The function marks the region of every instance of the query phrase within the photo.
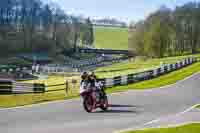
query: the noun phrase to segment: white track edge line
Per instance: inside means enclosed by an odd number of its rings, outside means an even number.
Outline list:
[[[190,111],[200,105],[200,104],[196,104],[188,108],[182,112],[176,114],[175,116],[179,116],[184,114]],[[146,126],[151,124],[159,122],[161,119],[162,118],[157,118],[159,119],[155,119],[144,124],[141,126]],[[120,133],[130,131],[135,129],[133,128],[128,128],[126,129],[114,132],[115,133]],[[175,126],[171,125],[169,126],[163,126],[167,128],[170,127],[176,127],[176,125]],[[144,128],[143,129],[139,129],[139,130],[152,129],[150,128]],[[190,123],[194,123],[192,122],[186,122],[187,124]],[[181,124],[179,125],[184,125],[185,124]],[[196,123],[200,123],[200,121],[198,122]],[[177,124],[178,125],[180,124]]]
[[[113,132],[116,133],[121,133],[131,131],[142,131],[151,129],[166,128],[170,128],[184,126],[190,124],[200,124],[200,121],[190,121],[186,122],[183,122],[179,124],[170,125],[164,126],[158,126],[147,128],[140,128],[142,129],[138,128],[139,129],[135,128],[137,129],[131,129],[130,127],[130,130],[126,130],[118,132]]]

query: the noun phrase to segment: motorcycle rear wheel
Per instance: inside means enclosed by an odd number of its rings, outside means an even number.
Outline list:
[[[108,100],[107,96],[105,96],[103,105],[100,106],[100,108],[104,111],[108,110],[108,105],[109,107]]]

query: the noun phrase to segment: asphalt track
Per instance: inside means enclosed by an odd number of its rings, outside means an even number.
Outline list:
[[[45,104],[29,106],[20,108],[8,109],[0,109],[0,133],[110,133],[128,128],[141,126],[155,119],[180,113],[194,105],[200,103],[200,74],[196,74],[174,85],[158,89],[149,90],[143,91],[130,91],[125,93],[110,95],[109,99],[111,106],[108,112],[103,112],[97,109],[97,112],[87,114],[83,109],[80,99],[75,99],[66,101],[62,101]]]

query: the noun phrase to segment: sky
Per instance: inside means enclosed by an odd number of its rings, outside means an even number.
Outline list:
[[[96,18],[111,17],[128,22],[132,22],[130,21],[136,22],[144,19],[151,13],[155,11],[160,7],[164,5],[165,5],[170,8],[174,9],[176,6],[180,6],[184,4],[185,3],[193,1],[200,1],[200,0],[44,0],[49,2],[52,1],[58,4],[61,8],[65,10],[66,13],[76,15],[82,15],[86,17]]]

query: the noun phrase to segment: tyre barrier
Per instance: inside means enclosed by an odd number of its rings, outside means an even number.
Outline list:
[[[151,79],[171,72],[182,68],[192,64],[198,61],[200,61],[196,59],[198,58],[188,58],[173,64],[166,64],[160,67],[153,70],[145,71],[140,73],[130,74],[123,76],[119,76],[111,78],[101,79],[99,80],[103,82],[105,88],[108,88],[121,85],[125,85],[133,83],[136,83],[142,81]]]

